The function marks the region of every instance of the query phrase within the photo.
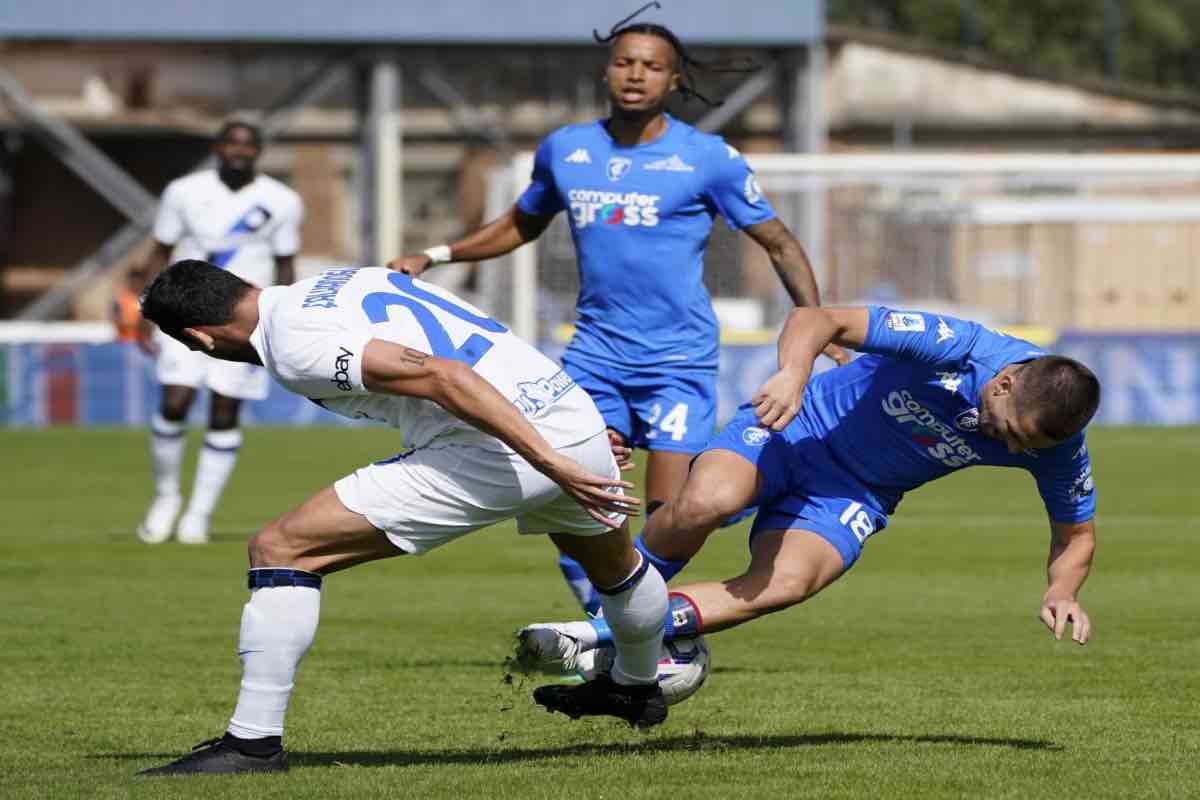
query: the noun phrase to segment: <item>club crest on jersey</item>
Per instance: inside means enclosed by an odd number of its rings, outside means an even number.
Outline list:
[[[979,424],[979,412],[978,408],[970,408],[958,414],[954,420],[954,425],[957,429],[968,432],[974,432],[978,430]]]
[[[632,165],[631,158],[615,156],[610,158],[607,163],[606,170],[609,180],[615,182],[620,180],[629,170]]]
[[[925,322],[924,318],[921,314],[901,312],[890,312],[885,319],[885,325],[890,329],[897,332],[921,332],[925,331]]]
[[[746,200],[751,204],[756,204],[761,201],[763,194],[761,189],[754,175],[750,174],[746,178],[743,189]]]
[[[756,447],[764,445],[770,439],[771,431],[761,427],[751,427],[743,430],[742,437],[744,443],[749,446]]]
[[[267,221],[269,217],[269,213],[260,206],[256,206],[247,212],[244,218],[244,223],[247,229],[253,231],[263,226]]]
[[[1077,503],[1081,503],[1094,492],[1094,480],[1090,465],[1075,478],[1070,493],[1070,501]]]

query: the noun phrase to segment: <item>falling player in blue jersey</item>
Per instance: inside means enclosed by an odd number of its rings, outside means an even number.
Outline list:
[[[983,465],[1023,468],[1034,476],[1049,517],[1051,532],[1047,588],[1041,600],[1039,618],[1060,639],[1070,622],[1074,642],[1087,643],[1091,622],[1076,597],[1089,572],[1095,544],[1093,518],[1096,507],[1092,471],[1083,431],[1099,404],[1100,385],[1093,373],[1077,361],[1045,353],[1035,345],[953,317],[872,307],[848,309],[795,309],[779,339],[779,369],[698,457],[680,495],[650,518],[643,533],[644,547],[667,580],[683,568],[723,519],[748,507],[758,507],[750,538],[751,561],[746,573],[730,580],[685,585],[672,592],[666,638],[722,630],[801,602],[832,583],[855,563],[868,539],[883,530],[905,492],[965,467]],[[572,666],[577,653],[606,642],[603,620],[531,626],[520,631],[519,653],[527,663]],[[866,353],[848,366],[809,378],[814,358],[831,341]]]
[[[415,276],[434,264],[452,261],[479,261],[502,255],[540,236],[557,213],[566,210],[578,257],[580,283],[575,334],[562,359],[565,371],[595,399],[618,451],[633,447],[649,449],[645,493],[648,513],[675,497],[687,476],[689,463],[711,437],[715,424],[719,329],[703,279],[703,255],[715,215],[720,214],[731,228],[744,230],[765,252],[796,306],[819,306],[818,289],[803,248],[775,214],[741,154],[722,139],[679,121],[664,111],[669,95],[696,96],[690,69],[695,63],[673,32],[657,24],[627,23],[640,11],[616,24],[604,42],[612,42],[606,74],[612,116],[587,124],[566,126],[550,134],[537,150],[531,183],[512,209],[498,219],[456,242],[392,261],[389,266]],[[564,557],[559,565],[587,611],[596,612],[598,601],[579,565]]]

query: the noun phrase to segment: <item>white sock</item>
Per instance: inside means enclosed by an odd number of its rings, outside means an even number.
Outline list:
[[[151,421],[151,450],[156,496],[178,496],[180,492],[180,472],[186,441],[186,422],[167,421],[160,413],[155,413]]]
[[[282,736],[284,720],[297,666],[313,642],[319,619],[320,589],[303,586],[273,586],[253,590],[243,610],[239,642],[239,657],[243,665],[243,673],[237,705],[227,730],[236,737],[248,739]]]
[[[235,466],[243,437],[239,429],[218,431],[209,431],[205,434],[203,446],[198,462],[192,493],[186,513],[207,517],[211,515]]]
[[[653,683],[657,676],[657,663],[660,655],[666,614],[668,607],[668,594],[665,582],[656,569],[650,568],[643,558],[632,575],[616,587],[607,590],[597,587],[607,624],[611,630],[616,651],[612,675],[614,681],[625,685]]]

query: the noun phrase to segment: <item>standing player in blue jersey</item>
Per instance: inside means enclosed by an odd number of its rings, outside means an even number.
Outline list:
[[[672,592],[666,638],[722,630],[804,601],[834,581],[856,562],[866,541],[884,528],[905,492],[967,466],[984,465],[1021,468],[1033,474],[1049,517],[1051,533],[1047,586],[1038,616],[1061,639],[1069,622],[1075,642],[1087,643],[1091,622],[1076,597],[1089,572],[1094,549],[1095,487],[1083,430],[1099,405],[1100,387],[1095,375],[1078,361],[1047,354],[1034,345],[952,317],[871,307],[850,309],[795,309],[778,343],[780,369],[700,454],[680,495],[657,512],[644,529],[645,546],[661,556],[655,563],[669,581],[699,550],[709,534],[728,516],[757,505],[758,515],[751,533],[751,564],[744,574],[726,581],[685,585]],[[527,662],[573,667],[575,655],[605,642],[604,623],[597,621],[532,626],[521,631],[521,652]],[[814,358],[829,341],[867,353],[850,365],[810,378]]]
[[[606,73],[612,116],[587,124],[566,126],[550,134],[537,150],[531,184],[508,213],[459,241],[391,262],[389,266],[415,276],[437,262],[484,260],[502,255],[540,236],[557,212],[567,211],[581,275],[575,334],[562,358],[564,368],[593,398],[604,417],[616,450],[637,446],[649,450],[645,492],[648,513],[675,497],[686,479],[690,462],[711,436],[715,426],[719,329],[703,279],[703,255],[716,214],[762,246],[796,306],[819,306],[818,288],[802,247],[775,214],[741,154],[718,136],[704,133],[664,112],[670,94],[695,95],[689,67],[695,64],[672,31],[655,24],[626,24],[635,14],[618,23],[604,41],[612,44]],[[599,603],[580,566],[563,557],[562,571],[587,611],[596,612]]]

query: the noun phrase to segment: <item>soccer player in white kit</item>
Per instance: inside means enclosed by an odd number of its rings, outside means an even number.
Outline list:
[[[558,685],[537,688],[535,701],[570,716],[611,715],[643,728],[664,722],[668,711],[656,679],[667,601],[665,582],[631,544],[625,517],[639,501],[626,497],[602,418],[588,395],[558,365],[480,311],[438,287],[383,268],[336,268],[288,287],[257,288],[204,261],[182,261],[158,276],[143,298],[143,314],[169,336],[227,361],[262,364],[281,385],[341,415],[378,420],[399,429],[407,451],[353,472],[262,529],[250,542],[249,600],[244,608],[238,649],[244,668],[238,703],[225,735],[148,775],[285,770],[282,746],[283,720],[296,668],[315,636],[323,576],[363,562],[405,554],[419,555],[478,529],[514,517],[522,534],[548,534],[561,551],[578,560],[599,590],[618,653],[611,674],[564,695]]]
[[[157,353],[156,375],[163,388],[161,406],[151,423],[151,446],[156,495],[137,533],[147,544],[169,540],[173,530],[181,543],[205,543],[208,539],[209,519],[234,468],[242,439],[238,421],[241,400],[266,398],[270,381],[265,371],[256,365],[221,362],[165,336],[151,338],[149,326],[142,336],[144,350]],[[165,267],[173,251],[177,259],[204,259],[259,287],[291,283],[294,279],[294,256],[299,249],[303,204],[298,194],[282,183],[254,170],[261,151],[261,134],[255,126],[242,120],[225,123],[213,144],[218,167],[187,175],[170,183],[164,193],[152,232],[156,243],[147,263],[147,275],[154,277]],[[181,509],[180,472],[185,446],[186,418],[198,388],[210,389],[210,416],[187,509],[174,526]]]

